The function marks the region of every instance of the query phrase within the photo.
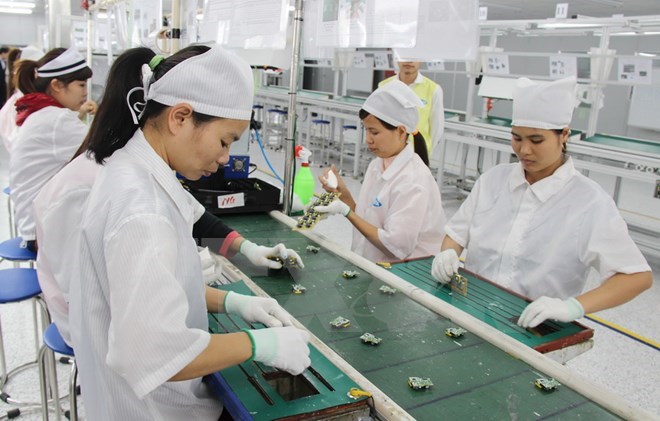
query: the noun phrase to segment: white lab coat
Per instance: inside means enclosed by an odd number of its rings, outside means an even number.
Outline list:
[[[69,323],[69,286],[73,277],[78,275],[81,227],[80,223],[92,185],[101,166],[85,154],[79,156],[67,165],[47,182],[34,200],[34,213],[39,249],[36,265],[39,282],[51,316],[65,342],[71,346]]]
[[[444,234],[443,228],[447,220],[441,204],[440,192],[436,182],[428,168],[414,151],[413,146],[409,143],[395,158],[388,168],[383,172],[383,160],[377,157],[369,164],[356,206],[355,213],[378,228],[378,238],[395,257],[388,256],[373,245],[358,231],[354,229],[352,247],[353,251],[374,262],[414,258],[433,255],[439,252]]]
[[[28,117],[20,128],[12,145],[12,151],[10,157],[10,177],[11,197],[14,203],[16,225],[19,235],[25,240],[35,240],[35,227],[32,209],[32,202],[44,184],[62,168],[70,160],[85,138],[88,128],[78,118],[77,113],[66,108],[50,106],[37,111]]]
[[[24,94],[17,90],[13,95],[9,97],[4,105],[0,110],[0,137],[4,144],[7,151],[11,154],[13,140],[14,140],[17,133],[16,117],[15,102]]]
[[[210,339],[201,267],[196,245],[192,237],[192,226],[205,210],[180,184],[173,172],[148,144],[139,129],[125,147],[117,151],[99,173],[89,196],[82,223],[80,275],[72,279],[70,287],[70,326],[88,417],[95,420],[148,420],[217,419],[222,410],[222,404],[211,397],[201,379],[177,382],[167,382],[208,346]]]
[[[447,235],[467,249],[465,268],[532,299],[545,295],[564,299],[579,295],[583,290],[590,268],[596,269],[602,281],[618,272],[627,274],[650,271],[648,264],[628,233],[627,228],[613,201],[601,187],[575,170],[572,160],[568,159],[554,174],[531,185],[525,180],[523,167],[518,163],[498,165],[480,176],[468,197],[446,226]]]

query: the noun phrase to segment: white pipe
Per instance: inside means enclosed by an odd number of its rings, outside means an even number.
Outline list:
[[[629,420],[650,420],[659,418],[645,411],[633,406],[619,396],[595,384],[573,372],[568,368],[546,357],[542,354],[481,321],[469,314],[412,285],[389,271],[325,238],[307,230],[301,230],[300,233],[353,264],[357,266],[405,294],[428,309],[456,323],[507,353],[556,379],[563,384],[615,414]],[[292,228],[296,226],[296,221],[280,212],[273,211],[269,214],[276,220]]]

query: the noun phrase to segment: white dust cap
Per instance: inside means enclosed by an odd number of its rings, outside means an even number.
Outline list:
[[[204,53],[187,59],[176,65],[159,79],[148,86],[145,91],[145,99],[155,101],[164,105],[172,106],[184,102],[190,104],[195,112],[212,116],[240,120],[250,120],[252,113],[253,97],[254,91],[252,70],[246,62],[235,54],[215,45]]]
[[[513,92],[513,111],[512,126],[527,127],[543,129],[562,129],[570,126],[574,108],[578,105],[577,94],[577,79],[573,76],[551,82],[541,83],[525,78],[519,78]]]
[[[37,69],[37,76],[43,78],[51,78],[63,75],[70,74],[87,67],[85,59],[78,51],[75,47],[71,47],[57,57],[43,65]],[[24,59],[23,54],[21,54],[21,59]]]
[[[377,89],[367,98],[362,107],[366,111],[378,118],[394,126],[404,126],[409,134],[416,131],[419,117],[418,109],[424,105],[419,97],[405,84],[398,79],[390,82]]]
[[[20,60],[26,60],[37,61],[46,54],[40,49],[34,46],[29,45],[21,49]]]

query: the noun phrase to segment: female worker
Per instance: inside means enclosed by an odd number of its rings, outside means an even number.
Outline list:
[[[547,319],[569,322],[582,317],[585,312],[595,312],[625,303],[652,285],[652,276],[649,266],[629,235],[626,226],[613,201],[599,185],[582,175],[574,168],[572,159],[565,154],[575,100],[576,78],[568,78],[545,84],[538,84],[522,77],[513,92],[512,148],[519,159],[518,163],[499,165],[480,176],[468,197],[447,225],[441,253],[434,258],[432,274],[440,282],[447,283],[457,269],[461,252],[466,249],[465,268],[535,300],[523,312],[517,324],[533,328]],[[598,271],[602,284],[593,290],[582,293],[590,269]]]
[[[412,144],[407,142],[408,134],[415,132],[418,120],[418,110],[423,104],[413,91],[401,81],[395,80],[377,89],[367,98],[359,114],[366,132],[366,143],[370,151],[377,157],[368,166],[357,204],[340,176],[332,169],[338,180],[337,191],[341,193],[340,199],[327,206],[314,207],[318,212],[344,215],[355,227],[351,250],[374,262],[400,260],[432,255],[439,249],[443,235],[443,227],[446,221],[437,184],[429,169],[414,152]],[[320,179],[326,191],[336,191],[327,184],[328,169]]]
[[[88,113],[93,114],[96,106],[93,101],[87,101],[87,80],[92,76],[92,72],[76,49],[55,49],[50,51],[38,61],[20,61],[17,72],[18,89],[25,94],[16,101],[16,124],[20,127],[13,142],[10,158],[10,180],[11,196],[14,203],[17,231],[30,249],[35,250],[35,232],[32,203],[42,186],[69,161],[82,142],[88,127],[79,120]]]
[[[81,224],[79,275],[74,277],[70,286],[70,328],[89,418],[102,420],[129,419],[217,419],[222,405],[210,397],[200,376],[253,359],[299,375],[309,364],[308,334],[290,325],[289,316],[271,300],[258,300],[230,292],[226,293],[204,286],[196,246],[191,234],[193,224],[203,213],[203,208],[178,182],[174,170],[192,181],[215,171],[228,160],[229,147],[246,128],[251,115],[253,87],[251,69],[242,60],[218,47],[191,46],[158,63],[152,63],[153,73],[144,65],[144,86],[129,89],[128,80],[115,78],[117,85],[106,85],[106,90],[129,92],[125,98],[116,98],[116,103],[104,103],[108,110],[118,110],[130,103],[132,118],[125,113],[97,116],[99,126],[115,140],[111,142],[104,136],[90,137],[89,150],[99,164],[107,161],[100,170],[87,200]],[[219,335],[208,334],[207,311],[237,313],[248,322],[261,321],[278,327]],[[143,89],[145,103],[136,103]],[[134,62],[134,72],[142,63]]]
[[[117,57],[109,71],[106,86],[116,87],[105,91],[95,119],[90,126],[90,130],[73,160],[52,177],[42,188],[34,200],[33,207],[39,251],[36,263],[39,282],[51,316],[66,343],[71,345],[69,322],[69,294],[70,284],[77,271],[75,260],[79,257],[75,251],[79,249],[81,232],[80,224],[89,193],[102,166],[86,153],[91,139],[96,138],[111,145],[121,140],[123,145],[136,131],[129,125],[121,126],[123,120],[132,120],[128,107],[113,108],[119,103],[123,104],[128,93],[134,87],[143,85],[141,65],[157,66],[163,58],[147,48],[136,48],[127,51]],[[254,265],[278,269],[282,264],[267,257],[295,257],[300,267],[305,267],[297,253],[281,244],[272,247],[254,246],[212,214],[205,212],[193,225],[192,234],[194,238],[201,238],[215,246],[213,250],[229,258],[240,250]],[[106,127],[119,125],[122,129],[109,131]],[[137,100],[139,92],[134,92],[132,98]]]

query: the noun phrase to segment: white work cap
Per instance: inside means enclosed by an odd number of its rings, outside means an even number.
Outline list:
[[[252,115],[253,95],[254,90],[252,70],[246,62],[235,54],[215,45],[205,53],[186,59],[172,68],[159,79],[150,84],[145,83],[145,100],[152,100],[165,105],[171,106],[181,103],[189,103],[195,112],[212,116],[240,120],[250,120]],[[147,75],[149,82],[152,76]]]
[[[75,47],[71,47],[52,60],[46,63],[37,69],[37,76],[43,78],[50,78],[73,73],[79,70],[84,69],[87,65],[84,58]]]
[[[572,76],[567,78],[545,83],[534,82],[527,78],[519,78],[513,92],[513,111],[512,126],[527,127],[543,129],[562,129],[570,126],[574,108],[578,105],[576,77]]]
[[[20,60],[26,60],[37,61],[46,54],[40,49],[36,47],[30,45],[25,47],[21,49]]]
[[[419,117],[418,108],[424,105],[418,96],[405,84],[399,80],[394,80],[385,84],[376,90],[367,98],[362,107],[366,111],[372,115],[394,126],[404,126],[409,134],[416,131]]]

